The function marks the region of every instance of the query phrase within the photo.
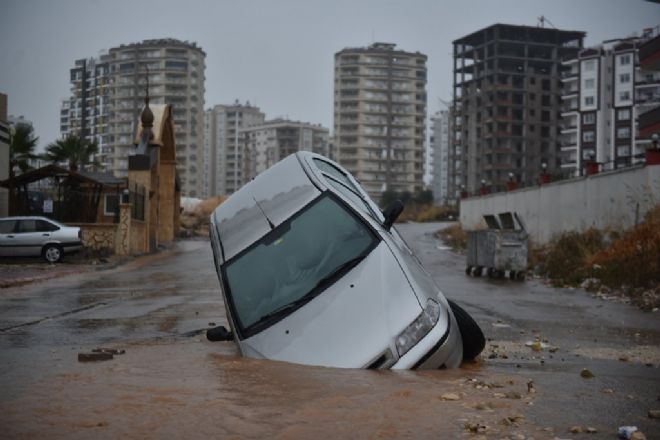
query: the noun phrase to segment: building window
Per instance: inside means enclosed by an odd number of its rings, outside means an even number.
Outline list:
[[[626,55],[622,55],[619,57],[620,61],[620,65],[627,65],[631,63],[631,55],[629,54],[624,54]]]
[[[117,194],[106,194],[104,197],[104,216],[113,216],[119,213],[119,199]]]
[[[631,99],[630,96],[630,92],[628,91],[623,91],[619,93],[619,97],[621,101],[627,101]]]
[[[626,83],[630,82],[630,73],[623,73],[619,75],[619,79],[620,83]]]
[[[617,149],[617,156],[620,157],[626,157],[631,155],[630,146],[626,146],[628,145],[624,146],[618,146]]]
[[[582,138],[583,142],[594,142],[594,131],[590,130],[591,131],[584,131],[582,134]]]
[[[587,106],[593,106],[594,104],[594,97],[592,96],[588,96],[584,98],[584,105]]]
[[[594,71],[595,69],[595,60],[588,60],[583,63],[585,72]]]
[[[595,119],[596,119],[595,113],[585,113],[584,115],[583,113],[582,120],[583,124],[587,125],[591,125],[595,123]]]
[[[585,79],[584,84],[585,89],[591,89],[595,88],[595,79],[591,78],[589,79]]]
[[[630,120],[630,109],[621,109],[617,111],[617,119],[620,120]]]
[[[625,139],[630,138],[630,127],[621,127],[617,129],[617,138],[620,139]]]

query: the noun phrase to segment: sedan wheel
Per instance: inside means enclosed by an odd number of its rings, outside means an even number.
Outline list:
[[[50,244],[45,246],[42,252],[44,259],[50,263],[55,263],[61,261],[63,254],[61,247],[54,244]]]

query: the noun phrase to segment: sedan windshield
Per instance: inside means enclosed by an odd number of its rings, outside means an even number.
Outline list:
[[[283,318],[315,297],[361,261],[378,243],[377,235],[353,213],[329,194],[325,193],[288,221],[279,226],[257,243],[225,265],[224,270],[230,302],[238,325],[245,336],[249,336]]]

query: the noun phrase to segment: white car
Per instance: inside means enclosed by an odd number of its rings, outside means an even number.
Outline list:
[[[82,249],[82,237],[80,228],[67,226],[49,218],[37,216],[17,216],[0,218],[0,257],[24,257],[41,256],[48,262],[53,263],[61,261],[65,253],[77,252]]]
[[[343,168],[325,157],[307,152],[299,152],[280,161],[231,196],[212,213],[210,233],[215,263],[231,330],[222,327],[206,332],[210,340],[234,340],[243,356],[330,367],[399,369],[457,367],[462,361],[476,357],[485,345],[484,336],[476,322],[459,306],[447,300],[393,227],[394,221],[404,208],[400,202],[381,212],[353,177]]]

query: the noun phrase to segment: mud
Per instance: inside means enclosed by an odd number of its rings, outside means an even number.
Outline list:
[[[524,415],[525,406],[533,405],[537,394],[529,393],[526,381],[519,378],[484,373],[479,362],[457,370],[409,372],[350,370],[303,366],[271,361],[252,360],[239,357],[231,343],[209,343],[200,335],[190,339],[124,346],[126,353],[107,362],[77,363],[75,350],[53,351],[38,381],[20,380],[25,386],[12,398],[0,398],[0,425],[5,427],[5,438],[21,439],[44,438],[61,439],[172,438],[275,439],[325,438],[364,439],[396,438],[427,439],[471,437],[476,434],[500,437],[511,433],[537,431],[536,427],[529,426]]]

